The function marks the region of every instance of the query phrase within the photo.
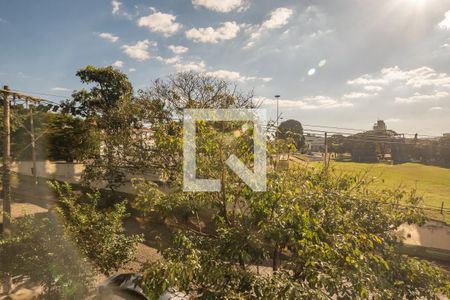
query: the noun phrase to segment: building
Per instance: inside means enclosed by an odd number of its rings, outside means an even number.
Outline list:
[[[325,150],[325,138],[321,136],[311,135],[312,134],[308,134],[306,135],[305,136],[305,145],[307,146],[308,152],[324,152]]]
[[[385,131],[387,130],[387,126],[383,120],[378,120],[377,123],[374,124],[373,129],[375,131]]]

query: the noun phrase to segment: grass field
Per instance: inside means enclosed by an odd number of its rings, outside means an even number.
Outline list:
[[[361,174],[367,171],[367,176],[377,179],[373,184],[374,188],[389,188],[394,189],[400,187],[406,190],[416,189],[418,194],[424,198],[424,205],[427,206],[441,207],[442,202],[444,202],[444,208],[450,209],[450,169],[424,165],[420,164],[408,163],[399,165],[377,164],[370,164],[346,162],[331,162],[330,166],[338,172],[342,172],[354,174]],[[450,212],[445,218],[448,223],[450,220]],[[442,219],[442,217],[433,214],[433,218],[437,218]],[[318,165],[323,163],[312,163],[313,166]]]

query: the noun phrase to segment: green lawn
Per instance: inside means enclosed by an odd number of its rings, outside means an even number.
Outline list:
[[[370,164],[346,162],[332,162],[331,165],[336,171],[349,172],[353,174],[361,174],[368,171],[368,176],[375,178],[374,187],[379,188],[396,188],[400,186],[407,190],[416,189],[419,195],[423,196],[425,206],[433,206],[440,207],[444,201],[444,208],[450,209],[450,169],[411,163],[399,165],[375,164]],[[449,222],[450,216],[444,218]],[[314,166],[322,163],[313,163]],[[437,217],[434,213],[432,217]]]

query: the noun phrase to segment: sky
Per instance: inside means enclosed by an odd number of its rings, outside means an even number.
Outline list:
[[[368,129],[379,119],[385,120],[389,128],[400,132],[439,135],[450,130],[450,0],[315,0],[156,0],[38,0],[3,0],[0,12],[0,85],[9,85],[12,89],[41,94],[52,101],[61,100],[83,86],[75,75],[77,70],[87,65],[104,66],[112,65],[126,73],[136,90],[149,87],[156,78],[164,78],[179,71],[199,71],[208,75],[236,82],[242,91],[254,91],[255,97],[273,120],[276,116],[274,95],[281,95],[279,104],[283,119],[295,119],[305,124]]]

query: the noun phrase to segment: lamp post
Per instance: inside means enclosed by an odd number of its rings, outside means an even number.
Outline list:
[[[279,120],[279,101],[280,95],[275,95],[276,101],[276,124],[278,130]]]

